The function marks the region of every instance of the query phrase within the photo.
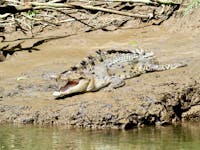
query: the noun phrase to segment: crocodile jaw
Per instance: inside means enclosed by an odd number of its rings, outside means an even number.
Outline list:
[[[58,97],[60,97],[75,93],[85,92],[87,91],[88,83],[89,85],[89,80],[85,79],[79,79],[81,80],[68,81],[65,86],[61,87],[59,91],[55,91],[53,94],[53,96]]]

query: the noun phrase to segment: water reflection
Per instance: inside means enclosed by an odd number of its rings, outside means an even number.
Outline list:
[[[139,129],[135,129],[127,131],[109,130],[100,131],[78,130],[71,130],[60,128],[44,128],[34,127],[4,126],[0,126],[0,149],[3,150],[62,150],[66,149],[77,150],[110,150],[108,149],[117,150],[133,150],[153,150],[160,149],[165,150],[174,149],[178,150],[195,149],[199,149],[200,145],[200,131],[199,124],[183,124],[185,125],[174,127],[172,126],[156,128],[152,127],[148,127]]]

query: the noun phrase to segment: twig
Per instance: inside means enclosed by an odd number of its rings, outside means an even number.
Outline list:
[[[2,15],[0,15],[0,19],[2,19],[6,18],[11,15],[10,13],[6,13]]]
[[[23,28],[23,27],[19,24],[23,22],[18,19],[14,19],[15,23],[16,23],[18,28],[20,28],[20,29],[24,35],[25,33],[26,35],[26,32],[27,30]],[[30,30],[31,28],[28,24],[24,23]]]
[[[62,0],[53,0],[51,1],[47,2],[49,3],[60,3],[64,1]],[[65,1],[66,1],[67,0],[65,0]]]
[[[49,24],[56,25],[54,26],[59,26],[60,24],[55,23],[47,21],[47,20],[40,19],[31,17],[27,15],[21,14],[23,16],[30,20],[36,21],[40,21],[45,22]]]
[[[3,42],[5,40],[5,36],[0,35],[0,39],[1,37],[2,39],[0,42]]]
[[[24,3],[14,0],[5,0],[3,1],[7,2],[15,3],[21,5]]]
[[[71,15],[70,14],[70,13],[63,12],[62,10],[57,10],[59,9],[51,8],[54,9],[59,12],[65,15],[66,15],[71,18],[74,19],[79,22],[91,28],[95,28],[94,27],[82,21],[83,20],[85,19],[79,19]]]
[[[103,2],[101,1],[108,2],[127,2],[140,3],[152,4],[155,3],[151,0],[96,0],[99,1]]]
[[[71,18],[69,19],[58,21],[59,23],[70,22],[75,21],[75,19]]]
[[[182,4],[183,0],[179,0],[178,2],[174,2],[173,0],[151,0],[161,4],[169,4],[178,5]]]

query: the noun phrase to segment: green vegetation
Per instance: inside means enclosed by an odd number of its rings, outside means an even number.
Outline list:
[[[188,15],[189,14],[196,8],[200,6],[200,0],[191,0],[188,4],[186,8],[183,13],[185,14],[183,15]]]
[[[37,10],[31,10],[26,13],[31,17],[36,17],[37,14],[39,14],[39,11]]]

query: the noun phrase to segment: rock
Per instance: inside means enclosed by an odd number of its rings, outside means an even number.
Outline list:
[[[6,57],[4,56],[2,51],[0,51],[0,62],[1,62],[5,61]]]
[[[188,120],[196,121],[200,121],[200,105],[195,105],[197,106],[193,106],[187,111],[182,114],[183,121]]]

